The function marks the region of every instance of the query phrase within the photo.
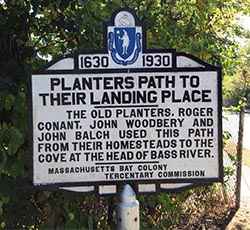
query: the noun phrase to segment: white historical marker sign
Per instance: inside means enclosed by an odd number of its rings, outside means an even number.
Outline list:
[[[144,191],[168,190],[186,186],[195,186],[202,183],[209,183],[222,180],[221,115],[221,69],[210,65],[191,55],[173,50],[146,50],[145,27],[138,19],[134,12],[127,9],[120,9],[113,14],[111,22],[105,24],[104,43],[104,50],[100,53],[80,51],[52,62],[43,70],[34,72],[31,76],[32,136],[33,168],[33,185],[49,185],[70,190],[108,192],[115,192],[118,184],[131,182],[136,184],[139,192]]]

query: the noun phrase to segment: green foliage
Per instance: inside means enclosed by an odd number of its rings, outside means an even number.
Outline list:
[[[237,66],[235,69],[235,74],[232,76],[225,76],[224,79],[223,84],[225,106],[235,106],[239,108],[240,105],[241,107],[243,102],[245,106],[250,107],[250,59],[249,61],[250,53],[250,42],[246,41],[244,45],[240,48],[238,53],[238,57],[236,61],[237,62]]]
[[[223,148],[225,146],[227,142],[232,136],[230,132],[226,131],[224,131],[223,134]]]
[[[230,73],[235,69],[235,60],[237,48],[234,37],[242,31],[234,22],[237,12],[242,10],[247,13],[246,7],[248,1],[236,2],[232,0],[220,1],[212,0],[208,1],[202,0],[171,0],[161,1],[157,0],[133,1],[120,0],[94,1],[60,0],[56,1],[46,0],[5,0],[0,3],[0,133],[0,229],[108,229],[113,228],[112,213],[114,203],[107,199],[89,196],[74,196],[61,193],[41,191],[36,191],[32,188],[28,173],[29,167],[28,120],[27,75],[29,71],[39,68],[46,63],[48,59],[82,49],[87,50],[103,49],[102,23],[110,20],[111,13],[120,7],[127,6],[135,10],[141,20],[147,21],[147,44],[149,48],[175,48],[179,51],[189,52],[203,59],[212,64],[221,65]],[[176,223],[182,209],[180,204],[191,191],[176,196],[171,196],[164,194],[157,196],[144,196],[140,197],[142,204],[141,212],[143,216],[142,228],[159,228],[164,229]]]
[[[80,195],[74,196],[67,194],[58,193],[54,193],[46,191],[38,192],[37,200],[39,203],[41,209],[45,215],[45,219],[41,226],[45,229],[109,229],[108,224],[108,216],[107,214],[109,206],[109,198],[106,199],[94,196],[84,196]]]
[[[225,1],[221,2],[210,0],[212,1],[193,1],[191,0],[187,1],[183,0],[181,1],[166,1],[156,6],[154,10],[151,13],[155,20],[149,21],[149,30],[150,46],[159,48],[172,47],[185,52],[191,53],[200,58],[207,61],[212,64],[217,65],[223,65],[225,71],[230,73],[234,61],[237,49],[234,39],[241,29],[238,25],[233,23],[236,16],[236,8],[240,7],[240,5],[234,3],[234,1]]]
[[[168,229],[176,224],[182,213],[182,203],[187,197],[191,190],[190,191],[184,192],[177,195],[171,195],[164,193],[162,193],[156,196],[155,195],[139,196],[141,218],[140,223],[142,229]]]

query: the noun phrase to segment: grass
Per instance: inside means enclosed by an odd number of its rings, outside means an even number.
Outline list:
[[[236,156],[237,154],[237,152],[236,147],[237,149],[237,144],[233,142],[227,142],[226,146],[224,148],[225,151],[231,154]],[[242,161],[244,165],[250,166],[250,149],[243,148],[243,152]]]

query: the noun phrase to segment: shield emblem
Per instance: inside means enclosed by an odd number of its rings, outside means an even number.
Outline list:
[[[131,56],[133,54],[135,46],[135,28],[121,27],[117,27],[114,29],[115,41],[115,46],[116,50],[120,57],[124,59],[125,60]]]

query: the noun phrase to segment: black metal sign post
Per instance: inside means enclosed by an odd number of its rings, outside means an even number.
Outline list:
[[[71,55],[64,56],[49,63],[44,69],[33,72],[30,78],[31,90],[31,113],[32,133],[31,137],[32,153],[32,177],[34,185],[54,189],[91,193],[96,192],[100,194],[117,194],[117,186],[127,183],[131,184],[137,193],[141,193],[165,191],[179,191],[184,188],[221,181],[223,176],[222,169],[221,96],[221,68],[209,64],[189,54],[169,49],[150,50],[146,48],[146,32],[144,23],[139,20],[133,11],[127,8],[123,8],[114,12],[109,23],[104,24],[104,49],[100,51],[78,51]]]

